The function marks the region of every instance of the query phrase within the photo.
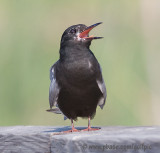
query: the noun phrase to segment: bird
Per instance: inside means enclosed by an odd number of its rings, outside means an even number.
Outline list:
[[[93,53],[90,49],[90,47],[92,40],[104,38],[102,37],[98,37],[92,36],[94,35],[89,36],[89,32],[94,28],[103,23],[101,22],[89,26],[85,26],[87,25],[81,24],[73,25],[66,29],[63,34],[61,38],[59,54],[60,54],[59,60],[52,65],[50,69],[50,76],[49,99],[50,109],[46,111],[51,112],[58,114],[64,114],[64,119],[68,119],[67,118],[71,120],[71,125],[72,129],[65,132],[78,132],[79,130],[74,127],[73,121],[76,121],[78,117],[88,118],[88,127],[82,131],[92,131],[100,129],[91,127],[90,120],[94,118],[96,111],[97,106],[100,106],[101,110],[104,107],[107,95],[105,83],[102,74],[102,70],[100,65],[98,61]]]

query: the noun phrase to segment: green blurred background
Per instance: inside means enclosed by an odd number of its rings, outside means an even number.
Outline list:
[[[91,49],[101,65],[108,93],[107,101],[103,110],[97,109],[97,113],[91,124],[95,126],[130,125],[160,125],[160,31],[160,0],[137,0],[133,1],[123,0],[94,0],[82,1],[48,0],[1,0],[0,3],[0,126],[19,125],[70,125],[70,120],[64,121],[62,116],[46,112],[45,110],[49,108],[48,95],[49,86],[50,82],[49,77],[49,69],[52,64],[58,60],[59,56],[59,48],[61,36],[64,30],[72,25],[80,23],[90,25],[101,21],[104,23],[91,32],[97,36],[103,36],[104,39],[92,41]],[[87,120],[79,119],[75,126],[87,126]]]

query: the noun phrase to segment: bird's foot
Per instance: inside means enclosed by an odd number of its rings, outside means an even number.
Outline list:
[[[76,132],[80,132],[80,130],[75,129],[77,128],[72,128],[71,130],[63,131],[63,133],[67,133]]]
[[[89,127],[80,131],[93,131],[100,130],[100,128],[93,128]]]

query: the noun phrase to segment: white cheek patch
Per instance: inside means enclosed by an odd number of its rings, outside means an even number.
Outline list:
[[[76,35],[78,37],[74,37],[74,40],[83,41],[87,40],[84,38],[80,38],[79,36],[80,32],[77,32]]]
[[[78,32],[76,33],[77,37],[76,37],[78,41],[81,41],[83,39],[79,37],[79,34],[81,33]]]

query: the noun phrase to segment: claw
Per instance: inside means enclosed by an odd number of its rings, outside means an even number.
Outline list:
[[[88,118],[88,128],[81,130],[82,131],[93,131],[100,130],[100,128],[91,128],[90,121],[90,115]]]
[[[75,129],[77,128],[72,128],[72,129],[67,131],[63,131],[63,133],[67,133],[76,132],[80,132],[80,130]]]
[[[80,132],[80,130],[78,130],[74,127],[73,120],[71,118],[72,129],[67,131],[63,131],[63,133],[67,133],[76,132]]]
[[[100,128],[93,128],[89,127],[80,131],[93,131],[100,130]]]

